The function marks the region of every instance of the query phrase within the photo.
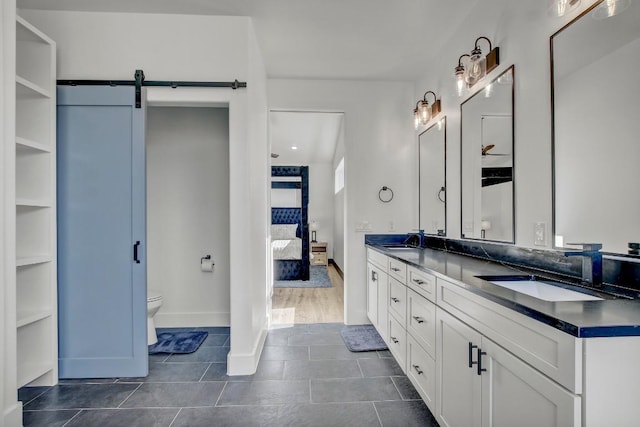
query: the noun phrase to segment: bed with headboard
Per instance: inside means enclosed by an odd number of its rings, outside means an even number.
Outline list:
[[[308,166],[272,166],[272,177],[300,177],[299,181],[280,181],[272,179],[272,188],[288,188],[300,190],[300,207],[271,207],[271,235],[274,263],[274,280],[309,280],[309,243],[308,220]]]

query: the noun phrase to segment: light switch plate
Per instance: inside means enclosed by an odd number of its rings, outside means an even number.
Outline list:
[[[541,246],[546,246],[546,223],[544,222],[536,222],[534,228],[534,245]]]

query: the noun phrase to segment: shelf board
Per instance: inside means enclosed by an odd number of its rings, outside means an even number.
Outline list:
[[[16,206],[21,207],[36,207],[47,208],[52,206],[51,202],[49,200],[41,199],[32,199],[20,198],[16,198]]]
[[[45,310],[35,310],[20,312],[18,312],[16,326],[18,328],[29,325],[38,321],[48,318],[52,316],[52,309],[47,309]]]
[[[41,31],[28,22],[20,16],[16,16],[16,22],[18,26],[18,33],[21,35],[17,37],[18,41],[34,41],[44,43],[49,45],[53,45],[53,40],[51,39]]]
[[[18,362],[19,366],[18,380],[18,389],[26,385],[47,373],[48,372],[53,370],[53,364],[49,363],[22,363]]]
[[[42,256],[25,257],[21,257],[16,260],[16,265],[17,267],[26,266],[45,263],[53,261],[51,256],[44,255],[40,255]]]
[[[38,85],[20,76],[16,75],[16,88],[17,96],[21,95],[20,94],[33,97],[35,95],[46,98],[51,98],[50,92]]]
[[[30,140],[29,139],[16,136],[16,144],[20,149],[20,147],[33,150],[38,151],[49,153],[51,152],[51,148],[41,143]]]

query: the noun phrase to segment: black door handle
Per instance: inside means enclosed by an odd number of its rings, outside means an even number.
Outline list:
[[[478,358],[477,365],[477,374],[481,376],[482,372],[487,371],[487,369],[486,368],[482,368],[482,356],[487,354],[487,353],[482,351],[481,348],[477,348],[477,360]]]
[[[477,348],[478,347],[471,342],[469,342],[468,345],[468,367],[470,368],[474,367],[472,366],[478,362],[473,362],[473,349]]]
[[[140,241],[136,241],[134,245],[134,253],[133,257],[134,261],[135,262],[139,264],[140,262],[139,258],[138,257],[138,249],[140,245],[141,242]]]

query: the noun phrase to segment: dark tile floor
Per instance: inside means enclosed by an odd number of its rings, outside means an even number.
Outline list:
[[[438,426],[431,414],[408,379],[388,352],[350,353],[340,337],[341,324],[313,324],[270,330],[258,369],[254,376],[226,376],[226,357],[229,347],[229,328],[197,328],[209,331],[209,336],[197,352],[186,355],[150,355],[149,360],[149,375],[144,378],[129,378],[88,380],[62,380],[56,387],[26,387],[19,390],[19,398],[24,403],[24,426],[112,426],[116,427],[149,426],[195,427],[202,426],[334,426],[365,427]]]

